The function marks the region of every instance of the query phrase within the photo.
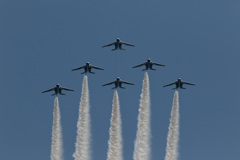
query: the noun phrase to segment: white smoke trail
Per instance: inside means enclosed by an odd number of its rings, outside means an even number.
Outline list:
[[[140,102],[138,120],[138,128],[136,136],[134,152],[133,157],[134,160],[149,160],[150,158],[150,150],[151,152],[150,143],[151,134],[150,119],[150,113],[151,115],[150,106],[150,96],[149,79],[147,71],[144,76],[143,85]]]
[[[58,98],[57,96],[54,101],[54,105],[53,118],[52,135],[51,152],[51,160],[62,160],[63,149],[62,146],[62,132],[60,120],[61,120],[59,105]]]
[[[75,146],[75,152],[73,155],[74,159],[77,160],[89,160],[91,159],[90,146],[90,140],[91,136],[90,127],[90,118],[89,109],[90,111],[89,99],[88,80],[87,75],[85,75],[83,79],[82,89],[81,98],[79,109],[79,118],[77,124],[77,134]]]
[[[165,160],[177,160],[178,156],[178,150],[179,132],[179,98],[178,91],[175,91],[174,97],[173,99],[173,103],[172,107],[171,116],[167,141],[166,153]]]
[[[121,117],[120,110],[119,99],[117,90],[115,90],[113,100],[112,109],[111,122],[109,132],[109,136],[108,147],[107,160],[121,160],[123,159],[122,154],[122,142],[121,125]]]

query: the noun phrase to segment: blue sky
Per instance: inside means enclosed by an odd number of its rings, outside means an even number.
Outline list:
[[[151,93],[152,159],[163,159],[165,155],[166,141],[172,102],[174,92],[168,88],[162,88],[163,85],[174,81],[179,77],[189,82],[196,83],[196,87],[186,86],[187,90],[180,90],[180,160],[210,160],[214,159],[223,160],[239,160],[240,137],[240,115],[239,99],[240,37],[240,2],[236,0],[217,0],[149,1],[138,0],[126,1],[105,0],[97,1],[70,0],[47,1],[21,0],[1,0],[0,5],[0,133],[0,159],[10,160],[15,159],[32,159],[37,160],[50,159],[52,116],[54,98],[47,94],[40,94],[44,90],[50,88],[59,83],[64,87],[73,88],[76,92],[59,97],[60,108],[62,118],[64,158],[71,159],[75,149],[76,126],[83,76],[78,72],[70,72],[73,68],[84,65],[87,61],[106,70],[102,71],[96,71],[96,75],[89,75],[92,135],[92,159],[106,159],[107,151],[108,132],[110,121],[113,92],[109,87],[101,87],[102,84],[112,81],[118,76],[124,80],[135,83],[135,86],[126,86],[128,90],[119,90],[120,103],[122,118],[124,160],[131,160],[136,132],[139,101],[144,73],[139,69],[132,69],[132,66],[139,64],[150,58],[154,61],[167,65],[163,67],[155,67],[157,71],[149,71]],[[102,45],[110,43],[118,37],[122,40],[136,45],[136,47],[125,47],[126,51],[118,51],[112,52],[111,48],[101,48]]]

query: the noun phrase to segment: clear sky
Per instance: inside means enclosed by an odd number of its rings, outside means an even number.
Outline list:
[[[40,92],[55,86],[57,82],[64,87],[73,88],[76,92],[65,92],[67,96],[59,96],[59,100],[62,120],[64,156],[65,160],[71,159],[75,149],[76,127],[83,76],[79,70],[72,73],[71,69],[81,66],[88,61],[94,65],[104,68],[104,71],[96,71],[96,75],[89,75],[90,101],[91,106],[92,154],[93,160],[102,160],[106,159],[113,94],[111,87],[101,87],[102,84],[112,81],[118,76],[124,80],[135,83],[135,86],[126,86],[127,90],[119,90],[119,95],[122,118],[124,160],[132,160],[134,142],[136,135],[138,108],[144,73],[140,68],[132,70],[132,66],[139,64],[150,58],[154,61],[166,65],[166,67],[155,67],[157,71],[149,71],[151,94],[152,160],[164,159],[169,121],[174,91],[169,88],[163,88],[162,85],[175,81],[179,76],[184,80],[197,84],[197,86],[186,86],[188,90],[180,90],[179,94],[180,98],[180,160],[238,160],[240,149],[240,107],[239,103],[240,77],[239,73],[240,47],[240,0],[174,0],[170,1],[156,0],[123,0],[119,1],[113,0],[40,0],[0,0],[0,7],[0,159],[9,160],[43,160],[50,159],[52,116],[54,97],[47,93],[43,94]],[[111,51],[111,47],[101,49],[101,46],[115,41],[118,36],[121,40],[137,45],[133,47],[124,46],[125,51]]]

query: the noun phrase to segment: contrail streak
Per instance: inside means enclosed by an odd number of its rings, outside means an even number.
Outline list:
[[[122,154],[122,142],[121,125],[121,119],[120,110],[119,99],[117,90],[115,90],[113,100],[112,108],[112,112],[109,133],[110,139],[109,137],[108,146],[107,160],[121,160],[123,159]]]
[[[77,124],[77,134],[75,146],[75,152],[73,155],[74,159],[77,160],[89,160],[91,159],[90,146],[90,140],[91,136],[90,127],[90,116],[89,112],[90,108],[89,101],[88,79],[86,75],[85,74],[83,81],[82,88],[81,99],[79,109],[79,118]]]
[[[143,84],[140,102],[138,120],[138,131],[137,129],[135,144],[133,158],[135,160],[149,160],[150,158],[150,150],[151,152],[150,143],[151,134],[150,119],[151,112],[150,109],[150,96],[149,79],[147,71],[144,76]]]
[[[178,150],[179,132],[179,98],[178,91],[175,91],[174,97],[173,99],[173,103],[172,107],[171,116],[167,141],[166,153],[165,160],[177,160],[178,156]]]
[[[56,97],[54,101],[54,105],[53,118],[52,135],[51,152],[51,160],[62,160],[63,149],[62,146],[62,132],[60,120],[61,120],[59,105],[58,97]]]

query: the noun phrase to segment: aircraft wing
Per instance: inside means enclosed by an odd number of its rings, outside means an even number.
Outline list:
[[[142,66],[146,64],[146,62],[141,64],[140,64],[133,67],[134,68],[136,68]]]
[[[171,86],[171,85],[176,84],[176,80],[175,82],[162,86],[164,87]]]
[[[115,83],[115,81],[108,83],[101,86],[105,86],[110,85]]]
[[[105,47],[107,47],[115,44],[115,42],[102,46],[102,48]]]
[[[133,85],[135,84],[129,82],[123,81],[121,79],[121,82],[126,84]]]
[[[101,70],[105,70],[102,68],[91,65],[90,67]]]
[[[72,71],[79,70],[85,67],[86,65],[82,66],[74,69],[72,69]]]
[[[125,45],[134,47],[136,45],[129,44],[125,42],[120,42]]]
[[[154,65],[161,66],[165,66],[165,65],[153,62],[151,63]]]
[[[43,91],[42,93],[49,92],[49,91],[53,91],[55,88],[55,87],[48,90]]]
[[[69,91],[74,91],[74,90],[62,87],[61,88],[61,89]]]
[[[184,84],[191,85],[195,85],[195,84],[183,81],[181,82]]]

